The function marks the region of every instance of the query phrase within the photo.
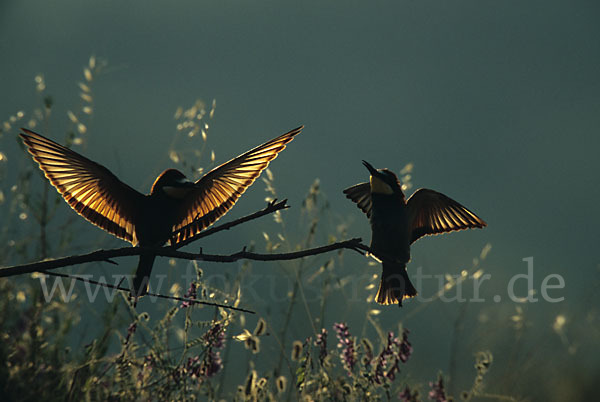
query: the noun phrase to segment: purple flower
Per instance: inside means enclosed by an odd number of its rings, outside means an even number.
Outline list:
[[[198,378],[200,373],[200,360],[199,356],[194,356],[196,357],[188,357],[183,369],[184,374],[186,374],[193,378]]]
[[[378,356],[376,360],[377,362],[375,369],[374,381],[378,384],[382,384],[384,381],[384,377],[389,377],[392,381],[395,377],[394,367],[397,367],[397,361],[398,359],[396,351],[395,351],[400,343],[398,339],[394,337],[394,333],[389,331],[387,341],[387,345]],[[385,375],[385,369],[389,360],[394,359],[394,362],[391,370]]]
[[[317,334],[315,342],[314,341],[315,346],[319,346],[319,358],[321,365],[322,365],[327,355],[327,337],[328,333],[326,329],[322,327],[321,333]]]
[[[203,338],[208,345],[201,369],[201,374],[206,377],[213,377],[222,367],[222,361],[219,350],[224,347],[225,329],[221,323],[217,323],[205,334]]]
[[[408,339],[409,330],[405,328],[403,331],[402,340],[400,344],[400,349],[399,354],[400,360],[404,363],[406,363],[410,357],[412,353],[413,349]]]
[[[437,402],[446,402],[448,401],[445,390],[442,377],[439,375],[437,382],[428,382],[431,389],[428,395],[430,399],[431,399]]]
[[[344,323],[337,323],[333,326],[337,334],[338,339],[340,341],[337,346],[342,349],[340,356],[342,362],[344,366],[347,370],[350,377],[352,375],[352,371],[356,363],[356,353],[355,342],[354,338],[351,338],[347,325]]]
[[[209,378],[213,376],[219,372],[223,368],[222,360],[220,356],[220,352],[215,350],[212,348],[209,349],[205,358],[202,365],[201,372],[205,377]]]
[[[386,377],[392,381],[396,380],[395,379],[396,373],[400,372],[399,367],[399,359],[396,357],[392,366],[386,375]]]
[[[184,294],[184,298],[191,299],[195,300],[197,297],[197,284],[193,282],[191,282],[189,287],[185,295]],[[180,307],[181,308],[185,308],[190,307],[193,303],[189,301],[183,301]]]
[[[225,332],[225,327],[220,323],[216,323],[204,336],[204,340],[211,346],[220,349],[224,348]]]
[[[205,353],[202,359],[198,356],[193,357],[189,357],[182,369],[183,374],[201,380],[212,377],[222,369],[223,365],[219,350],[224,348],[225,328],[222,324],[217,323],[206,332],[202,338],[206,345]]]
[[[399,338],[395,337],[393,332],[388,332],[387,345],[377,357],[374,376],[374,381],[378,384],[382,384],[386,378],[392,381],[396,379],[396,374],[400,371],[399,364],[401,360],[404,364],[408,359],[412,352],[412,347],[408,341],[407,336],[409,332],[406,328],[403,332],[402,342]],[[387,373],[385,371],[389,362],[391,366]]]

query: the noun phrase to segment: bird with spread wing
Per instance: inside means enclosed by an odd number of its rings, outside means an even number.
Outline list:
[[[416,296],[417,292],[407,275],[406,266],[410,259],[410,245],[423,236],[437,234],[466,229],[487,227],[486,223],[471,211],[452,199],[436,191],[427,189],[418,189],[407,201],[396,175],[388,169],[376,169],[364,160],[363,163],[370,173],[370,181],[352,186],[343,191],[347,198],[353,201],[366,214],[370,221],[372,232],[370,248],[373,256],[382,262],[383,271],[379,288],[375,300],[380,304],[401,304],[404,299]]]
[[[269,164],[303,128],[302,126],[275,138],[213,169],[195,182],[188,181],[184,174],[174,169],[167,169],[157,177],[149,193],[144,195],[121,181],[110,170],[70,149],[27,129],[22,129],[21,137],[28,150],[50,182],[76,212],[90,222],[119,238],[141,247],[161,247],[167,242],[176,245],[193,237],[212,224],[228,212],[239,198]],[[147,293],[149,279],[155,258],[153,253],[140,254],[139,263],[133,279],[132,295],[141,296]]]

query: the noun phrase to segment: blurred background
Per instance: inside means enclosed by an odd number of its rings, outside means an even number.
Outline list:
[[[34,168],[15,141],[18,127],[27,126],[48,95],[52,100],[51,115],[33,129],[63,144],[70,131],[83,141],[73,148],[110,169],[125,182],[145,194],[160,171],[175,166],[197,179],[189,165],[208,169],[303,123],[305,129],[270,166],[277,197],[287,199],[292,208],[283,212],[287,241],[301,243],[308,225],[302,204],[316,178],[327,215],[317,227],[313,246],[356,236],[370,242],[368,219],[341,193],[344,188],[369,178],[360,160],[398,172],[411,163],[409,195],[419,186],[438,190],[467,206],[490,225],[485,229],[426,238],[413,245],[409,274],[439,275],[444,284],[464,270],[492,275],[480,287],[481,302],[407,300],[403,308],[378,306],[366,298],[377,290],[365,288],[381,269],[356,253],[344,252],[343,265],[336,261],[334,278],[342,278],[329,294],[331,301],[318,321],[306,311],[320,305],[321,287],[306,288],[306,305],[296,304],[287,336],[301,340],[314,335],[313,326],[331,328],[334,322],[347,321],[351,332],[370,327],[366,314],[387,332],[409,327],[414,354],[402,371],[419,384],[434,380],[440,371],[449,376],[453,396],[470,387],[475,376],[474,357],[479,350],[490,350],[495,360],[486,381],[489,393],[533,400],[575,400],[591,394],[600,365],[600,263],[597,250],[600,104],[600,4],[589,1],[388,1],[375,3],[354,1],[196,1],[60,2],[3,0],[0,5],[0,121],[5,122],[0,142],[3,201],[9,198],[18,171]],[[294,283],[279,273],[299,266],[254,262],[241,305],[256,311],[278,332],[287,312],[287,297]],[[204,252],[232,253],[253,242],[258,251],[265,251],[265,232],[273,241],[281,227],[269,217],[202,242]],[[62,202],[56,210],[73,224],[72,253],[125,245],[81,220]],[[526,274],[532,260],[535,303],[510,300],[507,289],[513,275]],[[257,180],[224,221],[256,211],[264,206],[265,184]],[[179,116],[200,98],[207,113],[200,126],[208,136],[186,136]],[[553,303],[543,299],[540,289],[545,277],[553,273],[564,279],[564,287],[548,290],[548,296],[564,300]],[[234,274],[242,265],[200,264],[208,277],[230,270]],[[305,276],[317,275],[327,255],[308,261]],[[425,281],[420,294],[429,298],[441,288],[436,280]],[[0,215],[6,223],[20,212],[4,203]],[[518,279],[514,287],[516,296],[527,297],[527,280]],[[174,274],[166,259],[160,259],[153,272]],[[461,283],[465,299],[472,297],[473,280]],[[34,222],[21,216],[19,230],[26,233]],[[102,265],[92,264],[71,271],[93,273]],[[90,100],[80,97],[79,81],[88,85]],[[93,324],[87,324],[83,337],[94,338]],[[202,158],[188,151],[205,146]],[[84,67],[94,72],[91,81],[84,76]],[[36,173],[32,188],[44,185]],[[101,271],[110,276],[115,268],[103,266]],[[13,234],[4,232],[3,243],[14,239]],[[116,269],[129,273],[126,263]]]

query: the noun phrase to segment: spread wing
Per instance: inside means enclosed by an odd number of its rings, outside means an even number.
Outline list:
[[[73,209],[88,221],[114,235],[135,245],[137,241],[133,224],[135,215],[136,207],[144,196],[121,181],[106,168],[65,147],[27,129],[22,129],[20,136],[40,168],[51,183]]]
[[[208,173],[196,182],[196,189],[192,190],[185,198],[181,209],[179,221],[173,228],[172,244],[176,244],[192,237],[212,224],[230,210],[239,198],[269,164],[303,128],[301,126],[261,145],[219,166]]]
[[[348,198],[357,204],[357,205],[370,219],[372,205],[370,188],[370,184],[368,183],[360,183],[343,190],[343,192],[346,196]]]
[[[485,222],[465,207],[445,195],[435,191],[427,189],[419,189],[408,199],[407,203],[409,218],[409,224],[412,230],[411,244],[423,236],[443,233],[472,228],[482,228],[488,226]]]

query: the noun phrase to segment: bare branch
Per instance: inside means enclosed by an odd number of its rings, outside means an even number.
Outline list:
[[[177,249],[197,240],[211,235],[220,231],[227,230],[238,225],[261,217],[265,215],[273,213],[279,210],[290,208],[287,204],[287,199],[277,202],[276,199],[271,202],[263,209],[248,215],[227,223],[219,225],[203,231],[196,235],[181,242],[174,245],[173,247]],[[190,225],[188,225],[173,233],[172,237],[176,237],[177,234],[185,230]]]
[[[129,247],[107,250],[99,250],[86,254],[67,257],[8,267],[0,268],[0,277],[5,277],[35,272],[43,272],[67,266],[96,261],[103,261],[108,262],[111,258],[138,255],[150,251],[158,256],[201,261],[229,263],[243,259],[259,261],[276,261],[296,259],[325,253],[336,250],[347,249],[361,252],[360,250],[369,251],[368,247],[362,244],[360,237],[323,246],[289,253],[282,253],[264,254],[249,252],[244,249],[236,253],[228,255],[222,255],[199,253],[192,253],[179,251],[171,247],[154,248]]]
[[[56,259],[50,259],[35,263],[3,268],[0,268],[0,277],[5,277],[35,272],[43,272],[65,266],[74,265],[94,261],[102,261],[113,264],[118,265],[116,262],[109,260],[113,257],[136,255],[141,254],[142,249],[138,248],[138,251],[133,251],[131,247],[112,250],[101,250],[87,254]],[[201,238],[211,235],[220,231],[227,230],[240,224],[244,223],[289,207],[286,199],[278,202],[276,199],[268,203],[266,207],[258,211],[230,222],[225,223],[204,231],[182,242],[170,247],[164,247],[171,250],[175,250]],[[117,252],[117,254],[110,254],[111,251]],[[104,258],[106,252],[110,253]],[[173,234],[174,237],[179,231]],[[185,230],[185,227],[179,230]]]

